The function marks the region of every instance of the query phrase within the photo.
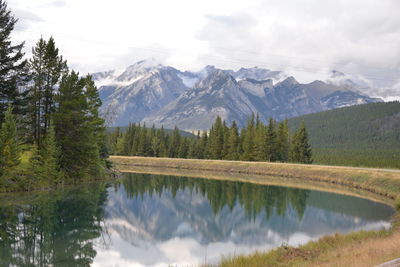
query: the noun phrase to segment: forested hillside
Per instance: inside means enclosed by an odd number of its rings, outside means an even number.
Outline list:
[[[307,126],[309,133],[310,142],[313,149],[314,163],[336,165],[380,167],[400,168],[400,102],[390,102],[388,103],[376,103],[354,106],[307,115],[295,118],[289,120],[289,129],[294,130],[304,121]]]

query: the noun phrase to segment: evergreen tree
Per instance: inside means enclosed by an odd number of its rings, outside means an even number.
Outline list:
[[[49,180],[49,184],[55,184],[59,183],[61,178],[61,174],[59,170],[58,160],[60,155],[60,152],[56,142],[55,130],[53,125],[50,126],[43,140],[42,145],[39,152],[43,167],[43,172],[44,176]]]
[[[304,121],[296,132],[293,138],[292,145],[291,156],[291,160],[295,162],[301,163],[310,164],[313,162],[312,157],[312,152],[311,147],[309,143],[307,130],[306,129]]]
[[[54,96],[56,87],[58,86],[62,76],[67,72],[67,64],[59,54],[59,52],[55,45],[54,39],[51,37],[47,42],[41,37],[32,51],[33,57],[29,62],[30,70],[30,76],[32,77],[33,83],[27,92],[28,96],[28,109],[30,114],[29,119],[32,130],[32,136],[35,143],[40,147],[41,140],[50,125],[51,115],[54,111],[55,105]]]
[[[189,140],[188,154],[187,157],[188,158],[192,159],[197,158],[197,150],[199,139],[195,138],[197,139]]]
[[[41,37],[40,39],[32,50],[33,57],[29,63],[33,85],[29,89],[27,94],[28,100],[28,118],[30,126],[32,141],[37,145],[39,145],[39,141],[41,136],[42,128],[41,129],[42,113],[42,103],[44,92],[45,75],[44,72],[44,58],[46,47],[46,43]]]
[[[278,124],[277,144],[278,155],[277,160],[283,162],[287,162],[289,158],[290,141],[289,140],[289,132],[288,121],[286,120]]]
[[[31,156],[29,160],[28,175],[29,178],[24,182],[23,188],[26,190],[30,190],[31,188],[38,187],[47,187],[49,182],[46,175],[45,174],[44,166],[43,165],[43,158],[37,146],[33,145],[31,149]]]
[[[102,102],[100,99],[98,91],[96,85],[89,74],[85,79],[85,94],[87,101],[87,120],[90,130],[93,134],[94,138],[94,142],[97,146],[97,149],[101,152],[100,157],[105,158],[108,156],[104,153],[105,149],[105,120],[100,116],[99,112]]]
[[[274,120],[271,118],[270,117],[269,123],[267,127],[266,136],[266,160],[270,161],[271,162],[276,161],[277,157],[277,137],[275,124],[276,124]]]
[[[96,134],[93,129],[87,97],[84,90],[86,83],[86,79],[80,78],[78,74],[72,71],[70,74],[63,77],[57,97],[58,106],[54,116],[54,121],[57,141],[60,148],[61,155],[59,161],[61,170],[70,178],[76,181],[85,178],[89,175],[98,175],[101,168],[99,156],[99,150],[96,138]]]
[[[151,156],[155,157],[159,157],[160,151],[161,140],[156,136],[153,136],[151,140],[151,150],[152,154]]]
[[[187,138],[183,138],[180,144],[179,150],[178,153],[178,157],[181,158],[187,158],[188,154],[189,145],[188,144],[188,140]]]
[[[223,124],[221,119],[218,115],[217,117],[214,124],[211,129],[209,139],[209,155],[210,159],[222,159],[223,148],[224,134]]]
[[[59,50],[56,46],[53,37],[50,38],[46,45],[46,49],[44,57],[45,86],[44,89],[44,102],[43,100],[44,108],[44,131],[45,133],[50,125],[51,115],[54,111],[55,107],[55,103],[54,98],[56,88],[59,84],[63,75],[67,74],[68,68],[67,63],[59,53]],[[87,84],[85,85],[94,87],[94,82],[90,83],[91,79],[89,75],[86,80]],[[97,91],[92,89],[92,92]]]
[[[255,132],[254,143],[255,143],[254,148],[254,160],[259,161],[264,161],[266,160],[267,150],[267,141],[265,125],[262,124],[259,120],[258,116],[257,115],[257,120]]]
[[[229,138],[226,142],[228,146],[228,154],[226,158],[229,160],[238,160],[239,158],[239,135],[237,126],[235,121],[233,121],[230,130]]]
[[[22,96],[24,95],[19,91],[19,87],[24,86],[28,79],[28,74],[27,61],[23,59],[24,55],[22,51],[24,43],[13,45],[11,42],[11,34],[17,21],[8,9],[6,2],[4,0],[0,0],[0,123],[2,123],[4,119],[4,114],[9,104],[12,104],[14,112],[19,114],[23,112],[25,104]]]
[[[150,145],[148,141],[148,129],[147,129],[145,124],[144,124],[140,133],[139,138],[138,146],[137,151],[137,155],[140,156],[147,156],[150,148]]]
[[[167,157],[168,155],[167,142],[165,132],[163,126],[162,126],[160,130],[157,134],[157,135],[160,140],[159,156],[162,157]]]
[[[175,127],[169,139],[168,146],[168,156],[172,158],[174,158],[178,157],[179,153],[179,150],[181,142],[181,137],[179,131],[180,130],[176,127]]]
[[[139,155],[139,148],[142,135],[143,137],[142,131],[145,131],[144,126],[143,129],[139,123],[135,128],[135,123],[134,125],[134,130],[131,134],[130,136],[132,136],[133,140],[134,141],[130,141],[129,139],[130,137],[125,134],[125,139],[126,137],[128,141],[124,141],[127,142],[128,142],[132,144],[132,148],[129,150],[129,147],[125,149],[128,149],[129,152],[130,150],[130,155]],[[127,155],[126,153],[125,155]]]
[[[253,113],[251,119],[249,119],[246,127],[242,132],[241,136],[242,140],[242,147],[243,151],[241,155],[241,160],[247,161],[251,161],[254,160],[254,144],[255,128],[254,115]]]
[[[222,159],[227,159],[229,152],[229,142],[228,142],[230,135],[230,130],[228,126],[226,124],[224,120],[223,125],[223,142],[222,155]]]
[[[19,139],[17,135],[17,123],[13,114],[13,108],[10,103],[7,109],[5,115],[4,121],[1,126],[0,133],[0,177],[2,177],[0,184],[0,187],[3,183],[5,178],[13,172],[20,162],[21,149],[21,145]]]
[[[199,153],[199,159],[207,159],[209,158],[208,145],[209,147],[208,143],[209,143],[207,131],[204,131],[201,136],[201,138],[199,142],[200,146]]]

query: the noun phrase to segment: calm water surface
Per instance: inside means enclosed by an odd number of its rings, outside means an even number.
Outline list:
[[[181,177],[148,175],[144,174],[129,174],[117,184],[92,184],[66,190],[48,193],[22,195],[0,196],[0,266],[46,266],[50,265],[65,266],[184,266],[217,262],[222,256],[244,254],[272,249],[283,244],[295,245],[302,244],[328,234],[386,228],[390,227],[390,218],[394,212],[392,208],[383,204],[359,198],[315,191],[273,186],[257,185],[239,182],[229,182]]]

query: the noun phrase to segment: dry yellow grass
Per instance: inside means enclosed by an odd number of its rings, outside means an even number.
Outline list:
[[[325,254],[323,254],[318,258],[324,259],[311,264],[308,266],[323,267],[336,267],[343,266],[362,267],[375,266],[380,264],[400,257],[400,231],[397,231],[386,237],[368,239],[350,243],[341,247],[329,251]]]

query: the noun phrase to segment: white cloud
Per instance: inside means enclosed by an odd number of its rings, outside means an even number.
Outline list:
[[[63,54],[72,66],[84,73],[123,67],[143,58],[155,57],[165,63],[183,69],[198,69],[207,64],[213,64],[219,67],[232,68],[258,66],[273,69],[285,70],[296,75],[297,79],[306,81],[314,79],[334,68],[354,76],[362,76],[371,81],[379,88],[392,88],[400,75],[400,17],[398,13],[400,2],[396,0],[324,0],[292,0],[288,1],[274,0],[263,1],[259,0],[218,0],[189,1],[177,0],[126,1],[86,0],[53,1],[47,0],[8,0],[9,7],[21,18],[19,31],[13,36],[16,41],[27,40],[27,52],[42,35],[46,38],[53,35]],[[35,21],[32,17],[41,18]]]

